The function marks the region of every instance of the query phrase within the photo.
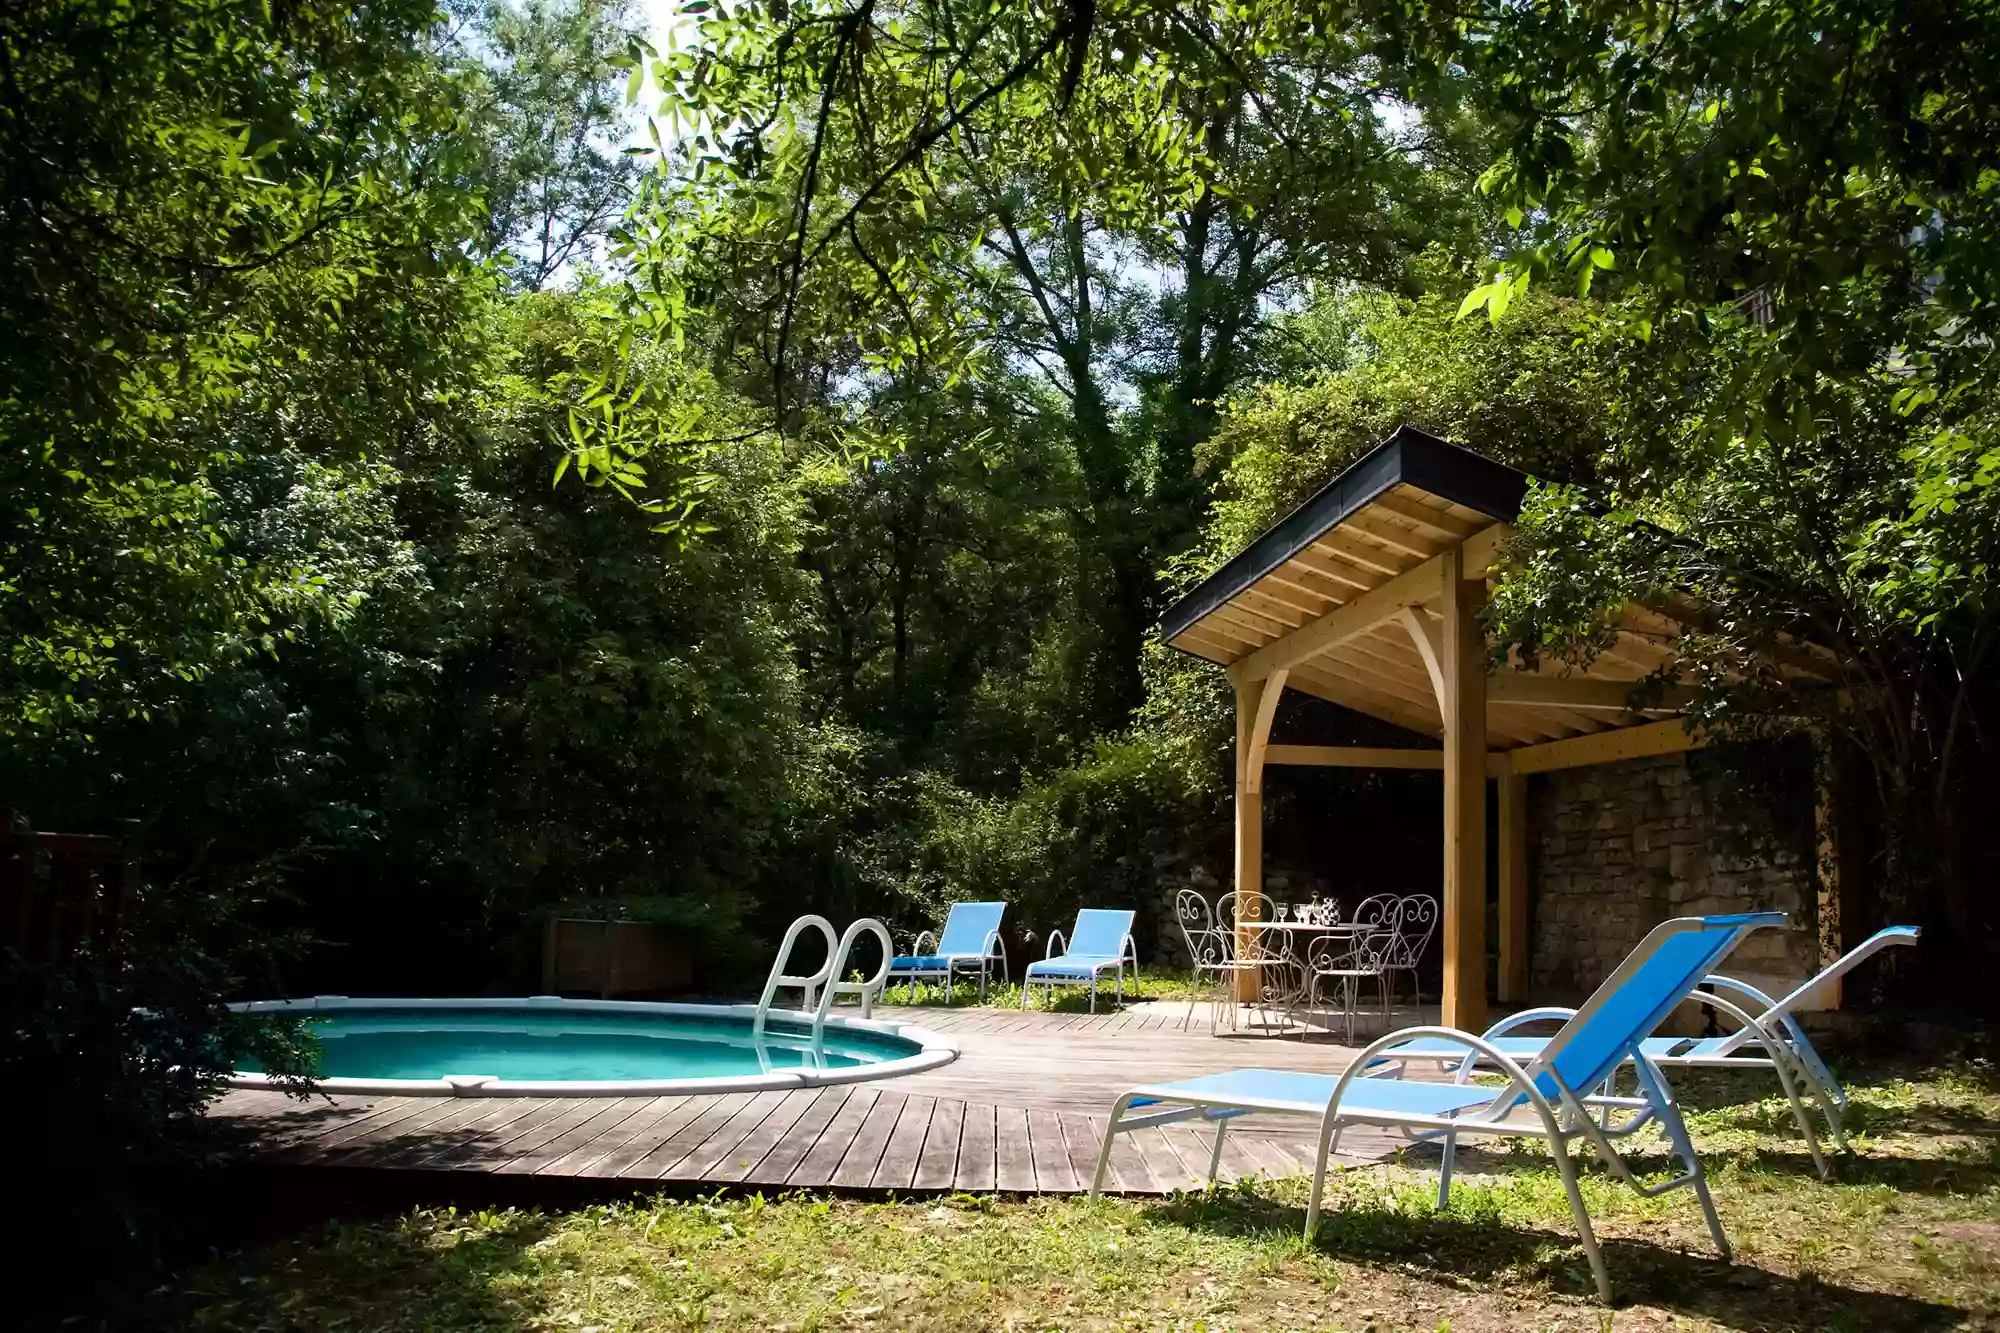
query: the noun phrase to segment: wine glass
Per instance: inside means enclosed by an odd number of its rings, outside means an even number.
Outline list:
[[[1274,905],[1275,920],[1282,923],[1287,920],[1290,909],[1288,904],[1280,902]]]

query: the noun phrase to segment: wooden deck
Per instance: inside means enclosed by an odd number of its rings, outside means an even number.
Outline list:
[[[958,1040],[961,1056],[939,1070],[876,1083],[751,1094],[578,1099],[556,1098],[334,1097],[303,1104],[274,1093],[237,1091],[223,1097],[210,1114],[254,1129],[253,1162],[266,1165],[327,1166],[406,1172],[470,1172],[594,1181],[866,1190],[1068,1193],[1088,1188],[1109,1105],[1118,1090],[1140,1083],[1258,1064],[1338,1073],[1355,1051],[1330,1041],[1208,1030],[1205,1009],[1182,1031],[1183,1005],[1148,1004],[1098,1016],[980,1009],[890,1009]],[[1196,1184],[1206,1171],[1210,1138],[1191,1126],[1167,1126],[1121,1136],[1112,1153],[1112,1189],[1129,1194],[1157,1194]],[[1225,1137],[1222,1178],[1286,1175],[1310,1169],[1312,1126],[1285,1117],[1245,1117]],[[1402,1141],[1356,1129],[1342,1140],[1342,1161],[1377,1160]],[[1419,1012],[1398,1012],[1398,1025],[1428,1018]]]

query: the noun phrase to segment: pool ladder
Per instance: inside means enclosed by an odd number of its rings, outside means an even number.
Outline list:
[[[815,1053],[822,1047],[825,1022],[833,1004],[840,995],[859,996],[862,1018],[870,1017],[874,1002],[883,992],[894,949],[886,926],[877,919],[864,918],[854,921],[837,940],[832,923],[822,916],[810,913],[795,920],[787,930],[752,1019],[754,1036],[762,1037],[775,994],[782,988],[797,988],[803,993],[798,1016],[811,1012],[811,1041]],[[862,981],[841,980],[854,945],[864,933],[872,933],[880,943],[883,958],[874,976]],[[800,936],[813,928],[822,935],[826,946],[826,962],[811,974],[795,975],[785,972]]]

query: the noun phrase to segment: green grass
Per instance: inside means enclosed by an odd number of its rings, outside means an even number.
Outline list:
[[[1867,1330],[2000,1328],[2000,1085],[1989,1066],[1963,1064],[1943,1069],[1877,1073],[1855,1089],[1852,1120],[1863,1136],[1831,1185],[1817,1181],[1779,1103],[1758,1082],[1691,1078],[1683,1092],[1738,1259],[1727,1266],[1714,1257],[1688,1191],[1645,1200],[1598,1171],[1584,1181],[1622,1302],[1614,1311],[1597,1306],[1555,1175],[1537,1146],[1466,1154],[1450,1210],[1432,1211],[1433,1177],[1419,1160],[1338,1172],[1331,1183],[1328,1221],[1311,1247],[1299,1239],[1304,1182],[1290,1179],[1156,1201],[966,1198],[879,1202],[814,1197],[670,1199],[560,1213],[420,1211],[379,1225],[340,1224],[208,1264],[153,1296],[136,1322],[165,1330],[368,1330],[993,1329],[1698,1330]],[[1657,1142],[1638,1153],[1649,1170],[1668,1166]]]

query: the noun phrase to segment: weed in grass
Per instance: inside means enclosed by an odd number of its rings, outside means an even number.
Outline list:
[[[970,981],[955,981],[948,1001],[943,984],[920,982],[913,987],[900,981],[886,988],[882,999],[883,1004],[898,1006],[1017,1009],[1022,1005],[1020,982],[993,981],[982,999],[976,978]],[[1194,989],[1190,974],[1163,970],[1144,972],[1136,983],[1128,976],[1123,988],[1123,1002],[1177,1002],[1185,1004]],[[1030,994],[1028,1009],[1068,1013],[1090,1013],[1091,999],[1088,986],[1060,986],[1052,988],[1036,987]],[[1118,998],[1109,979],[1100,983],[1096,1008],[1100,1013],[1117,1007]]]

